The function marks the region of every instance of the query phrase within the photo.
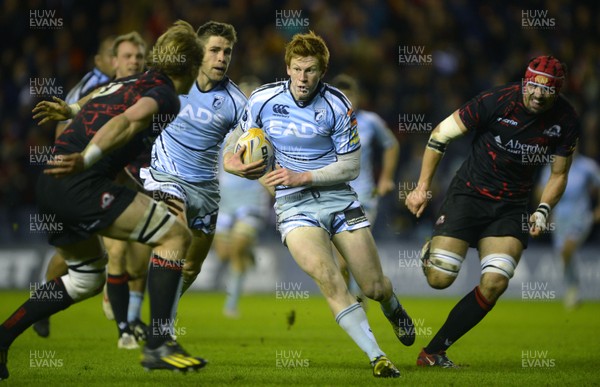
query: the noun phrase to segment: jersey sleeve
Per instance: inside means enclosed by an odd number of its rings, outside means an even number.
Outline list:
[[[155,100],[159,107],[159,114],[163,115],[164,114],[172,115],[174,118],[178,113],[180,108],[180,104],[179,99],[175,91],[169,85],[164,84],[151,88],[143,94],[142,93],[142,97],[149,97]]]
[[[258,116],[260,105],[256,102],[256,98],[254,98],[254,95],[251,95],[246,104],[243,111],[240,121],[240,125],[243,131],[245,132],[249,129],[258,127],[262,127]]]
[[[492,93],[488,91],[481,93],[467,102],[459,108],[459,115],[466,128],[470,131],[473,130],[478,130],[484,127],[487,121],[488,115],[491,110],[490,107]]]
[[[332,133],[332,139],[336,154],[345,154],[350,153],[360,148],[361,144],[359,138],[356,115],[350,104],[338,108],[342,111],[334,112],[336,116],[334,129]]]
[[[556,155],[566,157],[572,155],[575,150],[579,136],[580,130],[579,121],[577,115],[573,109],[569,109],[568,113],[566,113],[562,120],[564,129],[565,136],[561,136],[561,141],[557,144],[555,152]]]

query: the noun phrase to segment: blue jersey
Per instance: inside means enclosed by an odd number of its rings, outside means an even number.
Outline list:
[[[273,144],[276,162],[282,167],[297,172],[304,172],[318,169],[337,161],[337,156],[353,152],[360,148],[356,119],[351,104],[341,91],[325,83],[320,83],[312,99],[308,101],[296,101],[291,94],[288,81],[264,85],[253,92],[249,99],[242,121],[242,127],[244,131],[254,127],[262,128]],[[279,197],[307,188],[303,187],[291,188],[279,185],[275,196]]]
[[[66,104],[71,104],[75,103],[90,92],[97,88],[97,87],[106,83],[111,80],[111,77],[105,74],[97,68],[94,68],[93,70],[84,75],[84,76],[77,84],[74,88],[70,90],[65,99]]]
[[[568,175],[568,182],[565,190],[559,202],[552,211],[553,215],[557,218],[571,218],[580,219],[591,214],[592,209],[592,205],[590,192],[592,188],[600,189],[600,169],[593,159],[584,156],[580,154],[575,154]],[[550,166],[547,166],[544,170],[540,179],[542,184],[546,183],[550,175]]]
[[[196,182],[216,180],[218,170],[217,163],[220,149],[226,134],[237,126],[247,100],[245,96],[233,82],[226,78],[208,92],[201,91],[196,82],[188,94],[180,96],[181,110],[177,116],[160,134],[154,143],[152,150],[151,168],[176,176],[188,182]]]
[[[360,173],[356,180],[352,181],[351,185],[357,193],[362,202],[364,198],[372,197],[375,187],[373,175],[373,152],[376,146],[387,149],[393,146],[396,142],[395,138],[381,117],[375,113],[370,111],[358,110],[356,115],[361,146],[361,166]]]

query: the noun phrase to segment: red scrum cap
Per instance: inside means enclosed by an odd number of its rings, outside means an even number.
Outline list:
[[[530,83],[544,87],[551,87],[555,88],[557,93],[559,92],[563,84],[565,77],[565,67],[559,60],[552,56],[540,56],[531,60],[528,65],[525,75],[525,84]]]

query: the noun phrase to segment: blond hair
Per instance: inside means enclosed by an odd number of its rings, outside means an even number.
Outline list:
[[[135,45],[141,47],[145,53],[146,47],[146,43],[141,36],[137,31],[133,31],[126,34],[120,35],[114,40],[112,47],[113,56],[117,57],[119,45],[123,42],[130,42]]]
[[[158,38],[153,48],[149,53],[147,65],[175,78],[188,77],[195,78],[203,58],[203,49],[199,39],[191,25],[185,21],[179,20]]]
[[[329,51],[323,39],[312,31],[308,33],[294,35],[291,41],[285,46],[285,64],[289,67],[293,58],[298,57],[306,57],[311,56],[316,57],[320,68],[324,72],[327,70],[330,56]]]

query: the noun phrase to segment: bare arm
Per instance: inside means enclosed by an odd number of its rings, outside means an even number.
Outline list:
[[[154,99],[147,97],[142,97],[137,102],[122,113],[112,118],[97,131],[84,151],[80,153],[62,156],[56,160],[47,163],[55,168],[46,169],[43,173],[59,176],[66,175],[82,171],[90,166],[105,154],[113,150],[122,146],[128,142],[139,132],[147,127],[150,123],[153,115],[159,111],[159,107],[157,103]]]
[[[460,118],[458,109],[451,116],[457,126],[451,132],[451,136],[446,135],[441,127],[450,117],[445,120],[434,129],[424,153],[419,180],[417,186],[406,198],[406,204],[409,210],[418,218],[421,216],[427,205],[428,193],[430,189],[433,177],[443,156],[443,151],[436,150],[430,146],[433,140],[440,137],[446,140],[444,148],[446,143],[459,136],[465,134],[468,130]]]
[[[529,220],[532,224],[530,228],[530,236],[537,237],[545,229],[546,225],[547,216],[551,208],[553,208],[559,201],[566,188],[568,179],[568,174],[572,160],[572,155],[568,157],[556,156],[551,166],[550,176],[544,187],[540,200],[540,205],[536,211],[531,216]],[[545,204],[549,206],[548,213],[540,212],[540,208]]]
[[[397,141],[394,137],[394,141],[393,145],[385,149],[382,159],[382,168],[377,187],[377,193],[382,196],[394,190],[395,186],[394,177],[396,169],[399,156],[399,146]]]

